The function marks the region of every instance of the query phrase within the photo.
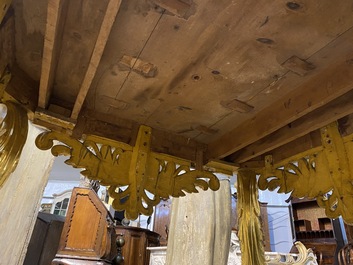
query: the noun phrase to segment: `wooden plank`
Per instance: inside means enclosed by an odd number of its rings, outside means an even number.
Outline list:
[[[63,32],[65,16],[67,7],[67,0],[49,0],[48,5],[47,12],[47,21],[44,41],[43,56],[42,63],[40,84],[39,91],[38,106],[41,108],[46,109],[48,104],[52,89],[56,67],[61,46],[61,41]]]
[[[268,152],[274,149],[290,142],[312,131],[319,129],[324,126],[343,117],[353,113],[353,91],[350,91],[324,106],[319,108],[297,120],[252,144],[232,155],[227,158],[227,161],[233,161],[238,163],[242,163],[248,160]]]
[[[28,113],[34,112],[36,108],[38,100],[38,90],[39,84],[28,76],[16,63],[11,68],[11,80],[6,88],[5,92],[22,104],[26,109],[30,111]]]
[[[74,105],[74,107],[71,116],[72,119],[77,119],[79,113],[81,109],[98,67],[100,61],[112,27],[121,4],[121,0],[110,0],[100,29],[94,49],[90,60],[89,65],[84,78]]]
[[[259,113],[253,117],[209,144],[208,153],[208,159],[213,159],[222,158],[233,153],[258,140],[268,135],[312,111],[324,105],[352,89],[353,67],[346,61],[334,64],[328,67],[315,76],[310,79],[297,89],[293,91]]]

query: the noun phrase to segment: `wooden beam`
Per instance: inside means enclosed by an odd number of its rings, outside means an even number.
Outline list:
[[[37,106],[38,98],[38,93],[39,83],[35,81],[15,63],[11,68],[11,79],[7,87],[5,92],[7,93],[16,100],[24,107],[30,112],[34,112]]]
[[[209,144],[208,153],[208,159],[217,159],[225,157],[266,136],[314,110],[326,104],[336,98],[353,89],[352,83],[353,73],[353,68],[347,60],[339,63],[331,64],[319,74],[310,78],[301,86],[248,120],[247,120],[240,125]]]
[[[307,153],[311,153],[322,149],[321,144],[320,130],[316,130],[312,132],[296,139],[280,147],[275,149],[268,153],[262,155],[253,159],[240,164],[239,165],[240,168],[248,168],[257,169],[261,168],[265,166],[265,155],[271,155],[273,159],[274,163],[278,164],[279,163],[283,163],[291,161],[290,160],[297,159],[301,158],[303,154]]]
[[[54,77],[58,60],[59,53],[61,48],[62,36],[64,28],[64,23],[67,11],[68,1],[64,0],[49,0],[48,4],[47,13],[47,20],[44,43],[42,64],[38,103],[38,107],[45,109],[47,108],[52,89],[53,87]]]
[[[269,135],[231,155],[225,160],[229,161],[233,161],[238,163],[242,163],[253,158],[266,153],[274,149],[290,142],[313,131],[317,130],[330,123],[353,113],[353,91],[350,91],[324,106],[317,109]]]
[[[77,119],[80,111],[83,105],[85,99],[94,77],[100,61],[106,44],[112,27],[121,4],[121,0],[110,0],[100,29],[94,49],[90,60],[89,65],[80,88],[71,116],[72,119]]]
[[[94,112],[94,111],[83,110],[73,131],[73,137],[77,138],[81,138],[85,135],[93,134],[102,137],[111,139],[117,141],[126,143],[131,145],[135,145],[136,136],[138,131],[139,125],[133,121],[119,118],[103,113]],[[198,150],[203,152],[204,155],[207,148],[205,144],[196,141],[190,138],[153,128],[153,132],[151,142],[151,151],[158,153],[162,153],[190,161],[196,162],[196,154]]]

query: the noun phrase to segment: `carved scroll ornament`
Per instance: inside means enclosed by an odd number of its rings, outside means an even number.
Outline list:
[[[220,186],[219,181],[213,173],[202,170],[192,170],[190,162],[166,155],[157,153],[150,151],[151,137],[151,128],[145,126],[141,126],[137,138],[136,143],[134,147],[123,143],[101,139],[101,144],[96,144],[97,137],[88,137],[82,142],[60,133],[54,132],[46,132],[39,135],[36,140],[37,147],[43,150],[51,149],[53,156],[63,155],[71,157],[65,163],[78,168],[84,168],[81,174],[91,179],[99,181],[101,185],[109,186],[109,195],[114,199],[112,205],[117,210],[125,210],[125,216],[129,219],[136,219],[139,213],[146,215],[151,215],[153,211],[153,207],[159,203],[161,198],[185,196],[185,192],[194,193],[198,192],[195,186],[198,186],[205,190],[209,188],[216,191]],[[58,140],[66,145],[59,144],[54,146],[53,140]],[[153,194],[153,197],[147,194]]]
[[[9,101],[4,103],[7,111],[5,116],[0,125],[0,188],[9,176],[16,168],[23,148],[25,144],[27,138],[28,128],[28,124],[27,113],[20,105]]]
[[[325,208],[326,215],[330,218],[335,218],[342,216],[345,222],[349,224],[353,224],[353,157],[353,142],[352,136],[345,138],[341,137],[335,122],[321,129],[321,133],[322,147],[305,154],[300,158],[296,158],[284,164],[273,165],[272,160],[270,156],[266,157],[265,163],[265,167],[260,173],[260,177],[258,183],[260,189],[267,189],[272,190],[279,188],[278,193],[291,193],[291,196],[298,198],[306,197],[310,199],[315,198],[319,206]]]

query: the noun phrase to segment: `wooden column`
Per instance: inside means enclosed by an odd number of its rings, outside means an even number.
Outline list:
[[[179,198],[173,198],[170,228],[169,232],[167,254],[167,265],[191,264],[214,265],[226,265],[229,253],[231,226],[231,212],[230,185],[228,180],[221,180],[220,190],[216,191],[202,191],[198,194],[189,194],[185,197]]]
[[[253,265],[264,265],[265,261],[263,241],[263,235],[259,218],[260,216],[260,206],[258,200],[258,189],[256,177],[256,174],[253,170],[241,169],[238,172],[237,184],[238,198],[238,203],[237,208],[238,214],[239,236],[241,250],[242,254],[241,256],[242,264]]]
[[[34,225],[42,196],[52,164],[53,158],[49,151],[44,152],[38,149],[35,145],[35,139],[41,130],[30,124],[26,143],[24,147],[16,170],[9,176],[0,189],[0,207],[1,211],[0,216],[0,264],[22,265]]]

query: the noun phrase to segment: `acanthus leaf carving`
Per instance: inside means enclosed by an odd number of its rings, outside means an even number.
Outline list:
[[[265,157],[265,167],[259,171],[260,177],[258,183],[260,189],[264,190],[266,189],[273,190],[277,188],[279,193],[290,193],[292,197],[301,198],[305,197],[311,199],[315,198],[319,206],[325,208],[326,215],[330,218],[335,218],[342,216],[345,222],[351,224],[353,223],[353,177],[351,174],[351,167],[353,167],[353,161],[351,161],[353,153],[353,144],[352,139],[344,139],[340,136],[336,123],[327,126],[321,129],[322,148],[306,154],[289,162],[282,164],[273,165],[271,156]]]
[[[153,211],[153,207],[159,203],[161,198],[185,196],[185,192],[190,193],[198,192],[196,185],[205,190],[209,188],[216,191],[220,186],[218,178],[212,173],[204,170],[191,170],[191,162],[179,159],[166,155],[150,151],[150,142],[151,128],[141,125],[135,146],[133,147],[126,144],[112,141],[106,141],[102,144],[98,144],[89,137],[84,141],[80,141],[63,134],[56,132],[45,132],[39,135],[36,140],[37,147],[43,150],[51,149],[53,155],[57,156],[62,155],[71,157],[65,163],[77,168],[84,168],[80,173],[90,179],[97,180],[104,186],[109,186],[109,194],[114,200],[112,204],[116,210],[125,210],[126,219],[136,219],[140,213],[147,215],[151,215]],[[54,140],[57,140],[63,144],[54,145]],[[125,186],[125,189],[118,189]],[[147,192],[154,196],[148,195]]]

